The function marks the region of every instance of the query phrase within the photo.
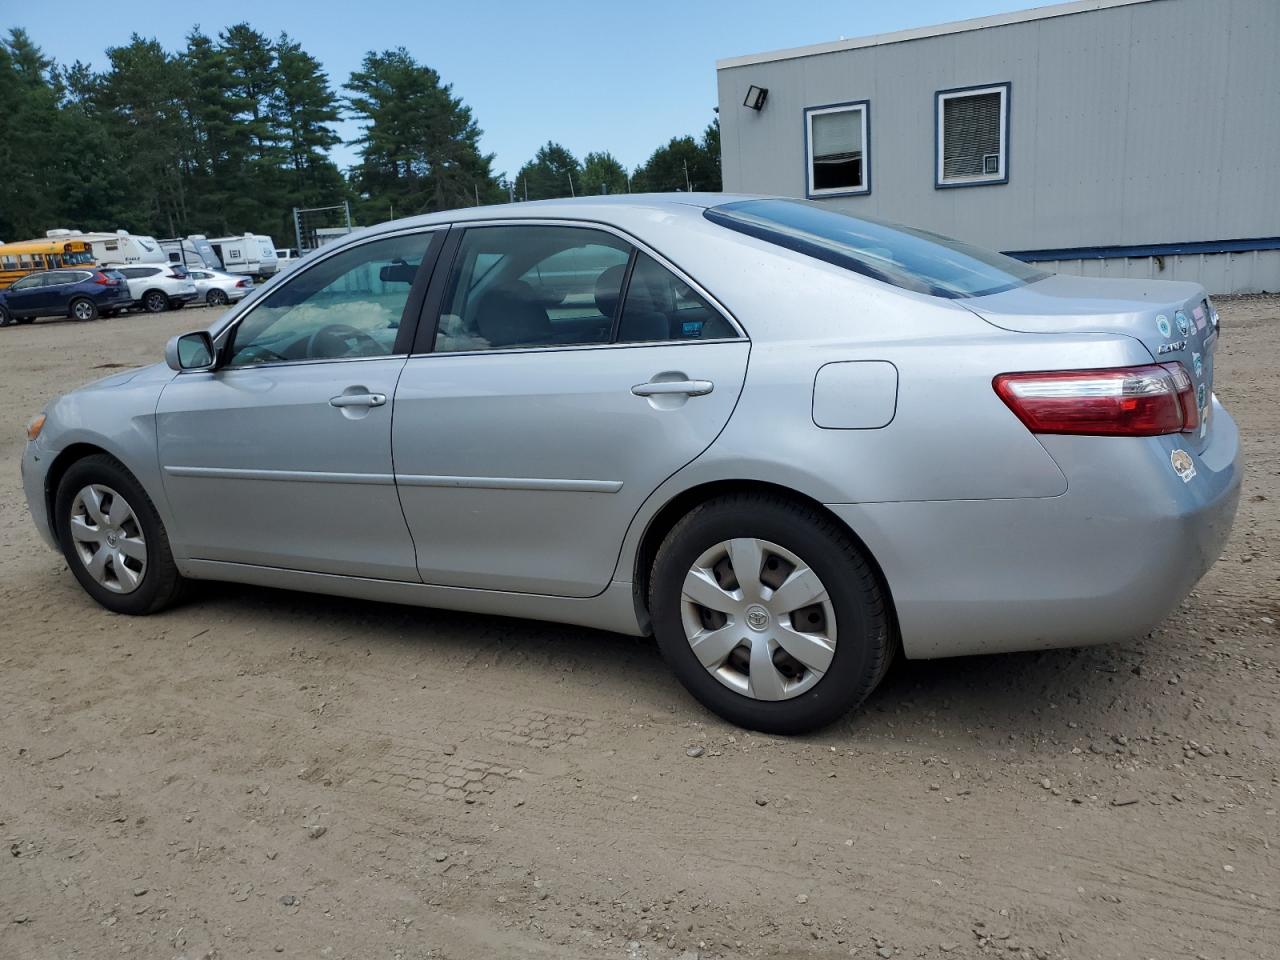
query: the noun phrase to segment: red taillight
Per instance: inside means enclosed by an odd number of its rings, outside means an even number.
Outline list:
[[[237,282],[236,286],[242,288],[252,287],[252,283],[249,279],[245,278]]]
[[[93,277],[93,282],[98,285],[113,286],[118,282],[101,272],[96,272]]]
[[[992,382],[998,395],[1033,433],[1122,436],[1150,436],[1195,431],[1199,420],[1192,381],[1181,363],[1120,368],[1000,374]]]

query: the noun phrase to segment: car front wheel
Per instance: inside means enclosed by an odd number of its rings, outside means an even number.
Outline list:
[[[860,704],[884,677],[896,648],[885,596],[862,551],[842,526],[813,508],[768,495],[745,494],[711,501],[694,509],[670,531],[658,551],[650,576],[650,609],[656,638],[664,657],[686,688],[708,708],[737,725],[773,733],[798,734],[827,725]]]
[[[156,612],[175,602],[183,585],[171,553],[164,526],[149,496],[130,472],[116,459],[102,453],[78,461],[66,471],[58,486],[55,502],[58,535],[66,561],[83,588],[101,605],[117,613],[138,615]]]

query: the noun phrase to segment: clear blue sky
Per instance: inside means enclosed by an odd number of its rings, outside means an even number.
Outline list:
[[[79,59],[103,69],[106,47],[127,43],[132,32],[158,39],[167,50],[178,50],[194,24],[211,35],[242,19],[272,38],[285,30],[323,63],[337,89],[369,50],[404,46],[420,61],[435,68],[472,109],[483,132],[482,148],[496,155],[493,170],[512,174],[549,138],[564,144],[580,158],[590,150],[610,150],[630,169],[674,135],[699,134],[714,117],[716,59],[1046,5],[1035,0],[765,0],[590,0],[423,2],[419,0],[312,0],[308,2],[192,3],[127,0],[112,4],[71,1],[34,3],[0,0],[0,29],[23,26],[46,52],[65,64]],[[353,162],[353,150],[341,146],[334,157],[344,167]],[[357,125],[346,121],[338,131],[348,140],[358,135]]]

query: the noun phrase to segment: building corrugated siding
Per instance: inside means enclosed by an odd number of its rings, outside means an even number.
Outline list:
[[[725,191],[805,195],[804,107],[869,99],[871,194],[822,200],[840,209],[899,220],[1000,249],[1056,249],[1280,236],[1280,0],[1153,0],[1146,2],[938,36],[725,68],[718,73]],[[1010,82],[1009,183],[935,190],[935,92],[942,89]],[[748,84],[768,87],[770,100],[760,114],[741,106]]]

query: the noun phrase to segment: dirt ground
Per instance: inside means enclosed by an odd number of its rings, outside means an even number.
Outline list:
[[[166,336],[212,319],[207,311],[0,329],[0,714],[0,958],[554,958],[837,957],[1236,958],[1280,956],[1280,426],[1280,298],[1224,299],[1216,390],[1241,424],[1248,475],[1234,534],[1217,566],[1159,630],[1118,647],[899,664],[866,708],[818,736],[788,740],[745,733],[716,720],[681,691],[650,642],[568,627],[229,586],[204,586],[191,604],[147,620],[116,617],[95,606],[32,529],[17,480],[23,425],[59,390],[160,356]]]

